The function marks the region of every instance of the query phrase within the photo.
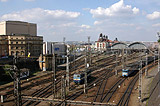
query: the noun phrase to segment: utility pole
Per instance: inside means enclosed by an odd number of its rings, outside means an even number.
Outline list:
[[[53,88],[52,89],[53,99],[57,98],[56,97],[56,57],[54,53],[53,52],[52,65],[52,73],[53,71],[52,78],[52,86]]]
[[[65,76],[62,76],[61,81],[61,99],[64,100],[63,106],[66,106],[66,83]]]
[[[160,32],[157,32],[158,38],[159,38],[158,41],[158,45],[159,43],[158,48],[158,73],[160,70],[160,59],[159,61],[160,57],[159,58],[160,54]]]
[[[145,75],[147,78],[148,74],[148,69],[147,67],[148,63],[148,56],[146,52],[146,64]]]
[[[116,53],[116,62],[115,73],[116,77],[118,75],[117,68],[118,64],[117,61],[118,53]]]
[[[66,60],[67,58],[66,63],[66,78],[67,82],[68,92],[70,90],[70,86],[69,77],[69,51],[67,47],[67,53]],[[75,61],[75,60],[74,59],[74,61]]]
[[[142,94],[141,96],[142,92],[142,57],[140,55],[140,62],[139,75],[139,98],[138,96],[139,100],[139,101],[141,105]]]
[[[124,62],[124,48],[122,51],[122,69],[126,68],[125,67]]]
[[[88,66],[87,60],[87,56],[86,54],[85,61],[85,78],[84,89],[84,93],[87,94],[87,70],[88,72],[87,64]]]
[[[158,53],[158,73],[160,70],[160,46],[159,44]]]
[[[17,106],[22,106],[22,102],[21,93],[21,88],[20,75],[20,70],[18,70],[16,66],[15,66],[17,62],[17,56],[14,56],[14,62],[13,69],[14,77],[13,75],[14,83],[14,90],[15,104]]]
[[[89,65],[91,65],[92,64],[91,53],[90,40],[90,36],[88,36],[88,51],[87,51],[89,55]]]

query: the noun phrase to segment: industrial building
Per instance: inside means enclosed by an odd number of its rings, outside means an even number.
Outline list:
[[[16,21],[5,21],[0,23],[0,56],[13,55],[22,56],[36,56],[38,57],[41,53],[42,55],[43,45],[43,37],[41,36],[37,36],[37,25],[35,24],[30,23],[26,22]]]

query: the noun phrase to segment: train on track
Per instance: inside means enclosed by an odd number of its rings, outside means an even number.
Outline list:
[[[82,72],[75,73],[73,76],[73,82],[77,84],[84,84],[85,76],[85,71],[80,71]],[[87,73],[87,79],[91,77],[91,70],[88,70]]]
[[[136,62],[135,62],[131,64],[128,65],[128,67],[127,65],[125,69],[122,69],[122,76],[125,77],[129,77],[133,72],[138,71],[141,66],[140,67],[141,63],[138,61]],[[159,57],[155,56],[157,57],[149,56],[147,59],[147,64],[149,64],[154,61],[155,58],[155,60]],[[142,59],[142,66],[143,68],[146,64],[146,58]]]

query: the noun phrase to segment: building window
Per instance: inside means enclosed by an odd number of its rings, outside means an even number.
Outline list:
[[[17,37],[16,39],[18,39]]]
[[[13,47],[10,48],[13,49]]]
[[[23,56],[24,55],[24,51],[21,51],[21,55]]]
[[[99,43],[97,43],[97,49],[99,47]]]
[[[16,55],[19,55],[19,51],[16,51]]]
[[[23,42],[20,43],[23,44]]]
[[[23,47],[20,48],[23,49]]]
[[[18,42],[15,43],[18,44]]]
[[[18,47],[15,48],[18,49]]]
[[[11,53],[12,57],[14,54],[14,52],[12,50]]]
[[[10,43],[13,44],[13,42]]]

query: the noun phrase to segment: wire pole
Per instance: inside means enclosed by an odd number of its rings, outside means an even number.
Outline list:
[[[122,69],[126,68],[124,66],[124,48],[122,51]]]
[[[15,56],[14,59],[14,63],[13,67],[14,77],[13,75],[14,81],[14,90],[15,104],[17,106],[22,106],[22,102],[21,93],[21,88],[20,75],[20,69],[19,71],[15,65],[17,62],[17,56]]]
[[[61,81],[61,99],[64,100],[64,103],[61,105],[66,106],[66,83],[65,76],[62,76]]]
[[[148,74],[148,69],[147,67],[148,63],[148,56],[146,52],[146,64],[145,75],[147,78]]]
[[[87,73],[89,65],[87,59],[88,61],[88,49],[86,47],[86,51],[85,62],[85,79],[84,88],[84,92],[86,95],[87,98]]]
[[[52,75],[52,79],[53,83],[52,81],[53,87],[52,85],[53,88],[52,89],[53,99],[57,98],[56,97],[56,58],[55,54],[53,54],[52,63],[52,68],[53,74]]]
[[[115,73],[116,77],[118,74],[117,69],[118,63],[117,65],[117,60],[118,54],[116,52],[116,62]]]
[[[67,58],[66,63],[67,63],[66,66],[66,78],[67,82],[68,92],[70,90],[70,86],[69,77],[69,70],[70,72],[69,67],[69,52],[67,47],[67,53],[66,60]],[[75,60],[74,59],[74,61],[75,61]]]
[[[87,51],[89,55],[89,65],[91,65],[92,64],[91,53],[90,40],[90,36],[88,36],[88,51]]]
[[[160,46],[159,44],[158,53],[158,73],[160,70]]]
[[[142,92],[142,57],[140,55],[140,62],[139,75],[139,95],[138,99],[139,97],[139,102],[141,103],[142,94],[141,96]]]

